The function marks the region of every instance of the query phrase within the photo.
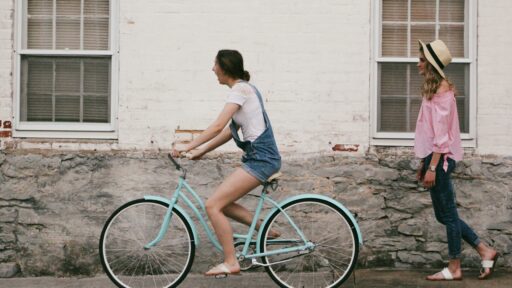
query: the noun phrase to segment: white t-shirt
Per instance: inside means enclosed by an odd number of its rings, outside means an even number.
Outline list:
[[[239,82],[232,86],[227,98],[227,103],[235,103],[242,107],[234,114],[233,118],[237,124],[241,126],[244,141],[254,141],[263,133],[266,127],[260,103],[257,95],[254,89],[246,82]]]

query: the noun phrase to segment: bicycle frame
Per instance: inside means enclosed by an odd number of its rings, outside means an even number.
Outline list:
[[[244,246],[241,255],[247,258],[253,258],[297,251],[303,251],[314,248],[314,245],[307,240],[302,232],[287,214],[282,210],[280,205],[269,197],[266,192],[267,187],[265,185],[260,196],[255,196],[260,198],[252,222],[246,235],[234,234],[234,238],[239,239],[244,239]],[[256,229],[256,225],[265,201],[270,203],[277,209],[281,210],[289,222],[295,230],[301,239],[290,239],[268,240],[271,242],[281,243],[285,241],[290,242],[298,243],[302,242],[304,244],[289,248],[279,249],[264,253],[255,253],[247,255],[254,233]],[[178,185],[171,199],[158,196],[145,196],[145,200],[154,200],[169,204],[169,207],[163,219],[162,225],[156,238],[144,246],[145,249],[150,249],[161,241],[167,232],[172,215],[173,208],[179,210],[185,217],[191,226],[196,241],[194,245],[199,246],[199,238],[193,221],[184,210],[177,204],[179,200],[183,200],[188,207],[192,210],[199,220],[205,231],[209,240],[217,250],[222,251],[222,247],[199,210],[183,191],[183,187],[191,195],[199,205],[201,210],[206,213],[206,209],[203,202],[196,192],[194,191],[183,177],[179,177]],[[259,249],[259,236],[256,240]]]

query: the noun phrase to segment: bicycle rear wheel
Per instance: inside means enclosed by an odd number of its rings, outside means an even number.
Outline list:
[[[102,266],[109,277],[118,287],[128,288],[147,287],[177,287],[190,270],[194,257],[195,250],[194,243],[194,238],[190,225],[182,214],[178,210],[174,209],[167,233],[163,239],[155,246],[149,249],[144,249],[144,245],[148,244],[157,236],[165,214],[168,208],[167,204],[158,201],[139,199],[127,203],[120,207],[110,216],[103,228],[100,239],[99,247]]]
[[[290,202],[282,207],[283,210],[303,233],[307,241],[311,242],[315,246],[309,251],[283,253],[262,257],[262,263],[271,265],[265,267],[271,278],[281,287],[339,287],[350,275],[356,264],[359,250],[359,244],[354,224],[345,212],[332,203],[321,199],[311,198],[305,198]],[[271,216],[262,231],[260,253],[270,252],[274,250],[296,247],[304,244],[299,235],[281,210],[277,210]],[[270,229],[281,232],[281,236],[276,239],[268,238]]]

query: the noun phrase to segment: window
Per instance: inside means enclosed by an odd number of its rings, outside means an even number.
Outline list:
[[[113,0],[18,0],[17,13],[17,41],[15,54],[17,58],[17,88],[16,131],[97,131],[110,132],[114,131],[116,94],[114,73],[117,62],[117,55],[113,33]]]
[[[374,117],[373,126],[373,132],[374,138],[412,138],[421,102],[420,89],[423,80],[416,67],[418,61],[419,49],[418,39],[426,43],[438,39],[443,40],[449,48],[453,58],[452,63],[445,70],[445,74],[455,85],[457,91],[456,100],[458,108],[461,132],[466,139],[471,137],[474,126],[472,117],[474,113],[475,54],[474,1],[466,0],[376,0],[375,11],[376,16],[374,57],[373,70],[374,98],[373,113]]]

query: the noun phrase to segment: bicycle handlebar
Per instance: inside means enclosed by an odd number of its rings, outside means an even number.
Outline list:
[[[177,170],[181,170],[182,169],[181,165],[178,164],[171,154],[170,152],[168,155],[168,157],[172,162],[175,166]]]

